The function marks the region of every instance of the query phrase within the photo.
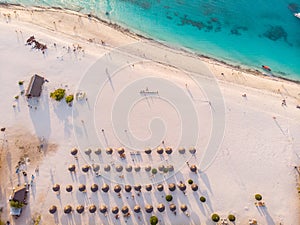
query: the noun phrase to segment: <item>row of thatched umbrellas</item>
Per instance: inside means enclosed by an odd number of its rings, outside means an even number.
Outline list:
[[[73,210],[72,205],[68,205],[64,207],[64,213],[68,214],[72,212]],[[79,205],[76,207],[76,211],[80,214],[84,212],[85,211],[85,207],[83,205]],[[100,205],[99,209],[101,213],[107,213],[109,208],[105,205]],[[97,209],[96,205],[93,204],[88,207],[89,212],[94,214],[97,210]],[[145,207],[145,211],[148,213],[152,213],[154,209],[152,205],[147,204]],[[163,212],[166,208],[164,204],[160,203],[159,205],[158,203],[157,209],[159,212]],[[123,206],[120,211],[124,214],[128,214],[130,210],[129,210],[128,206]],[[49,208],[49,213],[54,214],[57,210],[57,206],[53,205]],[[120,210],[116,205],[115,207],[111,208],[111,212],[114,214],[118,214]],[[136,205],[133,210],[136,213],[140,213],[142,208],[138,205]],[[168,206],[171,211],[175,211],[177,209],[176,205],[172,203]],[[187,206],[183,203],[180,207],[181,211],[185,212],[187,210]]]
[[[157,153],[161,155],[162,154],[165,152],[165,153],[169,155],[173,153],[173,149],[170,147],[162,148],[164,147],[158,147],[156,150]],[[110,155],[114,152],[113,148],[109,147],[110,148],[106,148],[105,151],[108,155]],[[125,149],[122,147],[121,147],[117,149],[117,153],[121,155],[125,153]],[[178,151],[180,154],[185,154],[186,150],[184,147],[180,147],[179,146]],[[196,149],[195,147],[191,147],[187,150],[192,154],[194,154],[196,153]],[[77,155],[78,151],[78,149],[77,148],[73,148],[71,151],[72,156],[73,155]],[[86,155],[90,155],[92,153],[92,149],[90,148],[89,148],[84,151]],[[152,149],[150,148],[145,148],[144,152],[147,154],[151,154],[152,153]],[[100,148],[99,148],[94,151],[94,152],[96,155],[100,155],[102,151]]]
[[[101,188],[102,192],[108,192],[110,188],[108,184],[103,184]],[[176,184],[174,183],[170,183],[167,188],[171,191],[175,191],[176,189]],[[177,186],[181,191],[185,191],[187,187],[184,183],[180,183]],[[99,188],[97,184],[92,184],[91,186],[91,190],[92,192],[96,192],[100,189]],[[119,184],[118,184],[114,186],[114,191],[117,193],[121,192],[122,188]],[[52,188],[54,192],[56,192],[60,191],[60,185],[58,184],[54,184]],[[79,191],[84,192],[86,191],[86,185],[82,184],[80,184],[78,188]],[[130,185],[126,185],[125,184],[124,189],[127,193],[132,191],[132,186]],[[199,187],[198,186],[198,185],[194,183],[190,185],[193,191],[197,191]],[[142,187],[141,185],[134,185],[133,187],[135,191],[141,191]],[[68,192],[72,192],[73,190],[73,186],[71,185],[67,185],[66,187],[66,191]],[[162,184],[158,184],[157,186],[157,190],[159,191],[163,191],[164,190],[164,186]],[[147,184],[149,185],[145,185],[145,189],[148,191],[151,191],[153,187],[151,184]]]

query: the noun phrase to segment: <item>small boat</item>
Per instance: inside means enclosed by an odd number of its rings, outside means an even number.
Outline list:
[[[294,16],[300,19],[300,12],[296,13],[294,13]]]
[[[271,71],[271,68],[269,66],[263,65],[262,66],[262,67],[264,70]]]

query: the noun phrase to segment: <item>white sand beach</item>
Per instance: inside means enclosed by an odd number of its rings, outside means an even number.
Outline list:
[[[84,15],[69,11],[37,8],[24,8],[17,6],[0,6],[0,79],[2,86],[0,90],[0,126],[6,130],[1,132],[0,185],[1,220],[16,225],[32,224],[32,219],[41,216],[39,224],[47,225],[114,224],[149,224],[150,216],[157,215],[160,224],[212,224],[211,215],[215,212],[224,220],[232,213],[237,220],[228,224],[248,224],[251,219],[262,225],[296,225],[300,222],[299,196],[297,189],[299,174],[294,166],[300,166],[300,108],[300,84],[278,78],[249,73],[207,58],[202,58],[184,51],[172,49],[153,41],[148,40]],[[30,182],[33,174],[34,178],[29,190],[28,202],[19,218],[15,219],[9,215],[9,198],[15,186]],[[40,98],[27,99],[21,92],[27,89],[30,79],[35,73],[46,78]],[[59,88],[65,89],[67,94],[85,93],[83,100],[75,97],[72,107],[63,101],[58,102],[50,98],[50,93]],[[27,39],[33,35],[38,42],[48,45],[44,52],[25,45]],[[16,175],[16,167],[21,158],[26,162],[21,168],[28,173],[27,178],[20,173]],[[91,169],[87,172],[82,171],[83,165],[100,166],[99,173]],[[257,206],[254,196],[261,193],[263,206]],[[122,146],[125,150],[125,159],[121,158],[116,150]],[[73,211],[69,214],[63,213],[66,205],[72,206]],[[197,191],[192,191],[189,178],[199,187]],[[81,215],[76,210],[77,205],[83,205],[85,210]],[[122,206],[128,206],[130,215],[121,213]],[[122,189],[119,196],[113,189],[118,183]],[[144,208],[149,204],[154,208],[152,213],[147,213]],[[60,192],[54,192],[51,188],[56,184],[60,184]],[[107,194],[100,189],[106,183],[110,188]],[[70,154],[72,148],[80,149],[76,157]],[[167,186],[172,183],[176,184],[176,191],[170,191]],[[86,185],[86,193],[78,190],[80,183]],[[58,209],[53,215],[48,212],[53,204]],[[178,188],[181,181],[186,185],[185,193]],[[169,208],[171,202],[177,207],[175,215]],[[77,172],[69,172],[68,167],[74,163]],[[120,209],[119,214],[113,214],[111,209],[116,206]],[[92,184],[97,184],[99,188],[95,193],[91,191]],[[157,206],[164,203],[165,211],[160,213]],[[95,205],[97,209],[95,213],[88,212],[91,205]],[[103,205],[107,206],[107,213],[101,213],[99,209]],[[124,190],[126,184],[133,186],[130,193]],[[133,185],[142,185],[141,192],[135,191]],[[141,213],[133,212],[136,205],[141,206]],[[165,152],[161,155],[157,153],[157,147],[162,147]],[[157,184],[164,184],[163,192],[157,190]],[[168,203],[165,198],[170,193],[174,198]],[[197,165],[196,173],[189,170],[191,165]],[[105,152],[109,146],[114,150],[111,155]],[[186,150],[183,155],[177,150],[182,146]],[[145,190],[147,183],[152,185],[152,191]],[[153,151],[148,155],[143,150],[148,147]],[[72,185],[72,192],[66,192],[67,185]],[[191,155],[189,148],[194,147],[197,151]],[[154,167],[159,172],[154,175],[150,172]],[[207,199],[203,204],[199,199],[202,195]],[[172,147],[172,153],[166,154],[167,147]],[[185,213],[179,208],[183,205],[187,206]],[[94,152],[101,147],[100,155]],[[169,170],[158,170],[163,166]],[[90,147],[91,153],[84,153]],[[25,81],[19,86],[18,81]]]

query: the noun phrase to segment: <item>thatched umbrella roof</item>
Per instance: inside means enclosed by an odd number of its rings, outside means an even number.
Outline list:
[[[121,186],[119,185],[115,185],[114,190],[117,194],[118,193],[121,191]]]
[[[194,191],[197,191],[198,189],[198,185],[194,183],[191,185],[191,189]]]
[[[134,188],[136,191],[140,191],[142,187],[140,186],[142,185],[135,185]]]
[[[119,208],[116,206],[112,208],[112,212],[113,214],[117,214],[119,212]]]
[[[168,154],[172,154],[173,151],[171,147],[167,147],[165,150],[166,153]]]
[[[122,172],[123,168],[123,166],[121,165],[117,165],[116,168],[117,173],[118,172]]]
[[[186,189],[186,185],[184,183],[180,183],[179,185],[178,183],[178,187],[181,191],[185,191]]]
[[[100,165],[98,164],[92,164],[92,168],[94,172],[98,172],[100,169]]]
[[[151,184],[147,184],[145,187],[145,188],[147,191],[151,191],[152,189],[152,185]]]
[[[113,153],[113,149],[109,147],[110,148],[106,148],[106,153],[110,155]]]
[[[191,154],[195,154],[196,152],[196,148],[195,147],[191,147],[190,146],[189,151]]]
[[[167,168],[169,172],[175,171],[174,170],[174,166],[172,165],[168,165]]]
[[[124,153],[125,151],[126,150],[122,147],[119,147],[121,148],[117,148],[119,149],[117,150],[120,155]]]
[[[163,154],[164,150],[162,147],[158,147],[157,150],[158,155],[159,154]]]
[[[168,186],[170,191],[174,191],[176,189],[176,185],[174,183],[170,183],[169,186]]]
[[[185,212],[187,210],[187,206],[184,204],[182,204],[181,207],[180,207],[183,212]]]
[[[105,184],[103,184],[101,189],[102,189],[103,192],[108,192],[109,190],[109,185]]]
[[[96,155],[100,155],[102,150],[100,149],[102,148],[99,148],[94,151],[94,152]]]
[[[55,191],[56,192],[60,190],[60,185],[58,184],[54,184],[52,188],[54,192]]]
[[[88,172],[90,168],[90,166],[86,164],[87,165],[82,166],[82,171],[84,172]]]
[[[134,208],[134,212],[139,213],[141,211],[141,207],[138,205],[137,204]]]
[[[176,209],[176,205],[174,204],[170,204],[169,207],[171,211],[175,211]]]
[[[180,154],[184,154],[185,152],[185,148],[183,147],[179,147],[178,151]]]
[[[157,208],[159,212],[163,212],[165,209],[165,208],[164,204],[160,203],[157,207]]]
[[[72,207],[69,205],[68,205],[64,207],[64,213],[68,214],[72,212]]]
[[[98,185],[96,184],[92,184],[91,187],[91,191],[94,192],[98,191]]]
[[[145,171],[148,172],[152,171],[151,170],[151,166],[149,165],[148,165],[145,167]]]
[[[77,148],[76,148],[74,148],[71,150],[71,154],[75,156],[76,154],[77,156],[78,150]]]
[[[145,148],[145,153],[147,154],[151,154],[152,151],[151,148]]]
[[[95,205],[93,204],[89,206],[89,212],[91,213],[95,213],[97,209]]]
[[[87,149],[84,151],[86,155],[90,155],[92,151],[89,147],[88,149]]]
[[[71,185],[67,185],[66,188],[67,193],[68,192],[72,192],[73,188],[73,186]]]
[[[125,168],[127,172],[131,172],[132,170],[132,166],[131,165],[127,165]]]
[[[82,184],[80,184],[79,187],[79,191],[83,192],[86,191],[86,185]]]
[[[131,185],[125,185],[125,190],[126,192],[130,192],[132,189]]]
[[[148,213],[152,213],[153,209],[153,206],[148,204],[145,206],[145,211]]]
[[[106,172],[110,171],[111,168],[110,165],[106,164],[104,167],[104,171],[106,171]]]
[[[158,191],[160,191],[160,192],[164,190],[164,188],[163,184],[158,184],[157,187]]]
[[[102,213],[106,213],[107,211],[107,206],[105,205],[101,205],[100,208],[100,212]]]
[[[84,206],[83,205],[79,205],[76,207],[76,211],[80,214],[84,212]]]
[[[127,206],[123,206],[121,210],[123,214],[125,214],[129,212],[129,208]]]
[[[139,165],[136,165],[134,168],[135,171],[138,172],[142,169],[141,168]]]
[[[197,166],[193,164],[193,165],[190,166],[190,169],[192,172],[196,172],[197,170]]]
[[[49,213],[53,214],[57,211],[57,207],[54,205],[52,205],[49,209]]]
[[[69,165],[68,169],[70,172],[74,172],[76,168],[77,167],[73,164]]]
[[[162,172],[162,170],[163,172],[165,168],[164,165],[159,165],[158,168],[158,170]]]

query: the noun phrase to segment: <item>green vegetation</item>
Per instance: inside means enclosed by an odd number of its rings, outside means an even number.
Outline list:
[[[11,200],[10,202],[10,206],[16,208],[22,208],[24,205],[24,203],[16,201]]]
[[[200,199],[200,201],[204,203],[205,201],[206,203],[206,198],[203,196],[201,196]]]
[[[255,199],[258,201],[262,200],[262,195],[260,194],[255,194]]]
[[[150,219],[150,224],[152,225],[156,225],[158,222],[158,218],[155,216],[151,216]]]
[[[168,168],[164,168],[163,171],[165,173],[167,173],[169,171]]]
[[[60,101],[64,98],[65,94],[65,89],[64,89],[58,88],[60,89],[56,89],[54,92],[50,93],[50,97],[55,100],[58,101]]]
[[[237,219],[236,218],[234,215],[230,214],[228,216],[228,220],[232,222],[233,222]]]
[[[33,218],[33,224],[35,225],[39,225],[39,224],[41,220],[41,215],[39,214],[35,217],[37,218]]]
[[[19,95],[15,95],[17,96],[13,97],[17,100],[19,99]]]
[[[157,169],[155,168],[152,169],[152,174],[155,174],[153,175],[157,174]]]
[[[20,86],[24,84],[24,81],[19,81],[18,83]]]
[[[213,220],[211,221],[218,222],[219,222],[220,218],[218,214],[212,214],[211,219]]]
[[[189,185],[193,184],[193,180],[191,179],[189,179],[188,182],[188,184],[191,184]]]
[[[166,201],[170,202],[171,201],[172,201],[173,198],[172,195],[168,195],[165,197]]]
[[[65,97],[66,103],[68,104],[72,102],[74,98],[74,95],[69,95]]]

